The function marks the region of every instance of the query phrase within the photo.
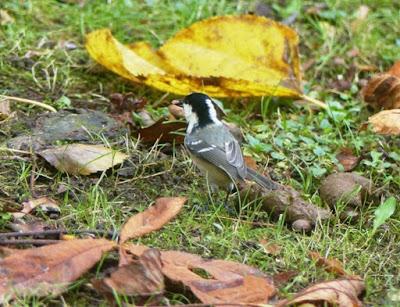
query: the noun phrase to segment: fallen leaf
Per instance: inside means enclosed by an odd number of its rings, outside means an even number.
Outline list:
[[[392,75],[400,78],[400,60],[398,61],[396,61],[393,65],[388,71],[389,72],[387,73]]]
[[[122,244],[128,240],[139,237],[159,229],[177,215],[180,211],[187,200],[187,197],[163,197],[157,199],[154,205],[151,206],[144,211],[133,216],[123,225],[120,236],[120,244]]]
[[[290,280],[294,278],[294,277],[298,275],[298,272],[296,271],[286,271],[288,272],[283,272],[277,273],[272,276],[275,286],[280,287],[284,285]]]
[[[282,249],[282,247],[276,244],[271,243],[269,242],[265,239],[261,239],[259,242],[259,243],[264,249],[267,254],[275,255],[275,256],[279,254]]]
[[[111,94],[110,97],[109,97],[115,112],[121,113],[125,111],[131,111],[129,112],[142,110],[148,102],[146,98],[139,98],[135,97],[134,93],[129,92],[124,94],[116,93]]]
[[[13,217],[13,222],[9,223],[8,222],[8,227],[12,230],[16,232],[24,232],[41,231],[48,230],[52,228],[53,228],[48,222],[43,220],[40,218],[30,215],[26,215],[25,213],[17,212],[15,213],[11,213]]]
[[[162,294],[164,290],[164,278],[161,269],[162,264],[161,263],[160,252],[156,249],[149,249],[144,251],[137,261],[132,261],[128,264],[120,267],[108,277],[107,277],[102,280],[96,280],[97,286],[96,288],[101,288],[101,292],[106,291],[110,293],[116,292],[123,295],[127,295],[150,296]]]
[[[60,210],[57,203],[57,202],[50,198],[46,197],[41,197],[36,199],[32,199],[22,203],[23,207],[24,208],[20,211],[23,213],[28,214],[30,213],[38,207],[39,207],[45,212],[53,212],[57,211],[59,214]]]
[[[343,167],[345,172],[351,171],[357,166],[360,160],[360,158],[354,155],[352,150],[349,148],[342,148],[338,154],[336,156],[339,162]]]
[[[82,240],[63,241],[61,243],[33,249],[21,250],[17,253],[13,253],[9,256],[0,260],[0,303],[4,303],[17,296],[31,295],[44,296],[59,293],[66,289],[66,286],[78,278],[96,264],[101,258],[104,252],[109,251],[115,247],[115,243],[104,239],[86,239]]]
[[[104,171],[123,162],[128,156],[125,154],[100,145],[74,144],[70,144],[47,149],[37,153],[44,158],[52,165],[59,170],[74,175],[88,175],[100,171]]]
[[[365,102],[377,109],[400,109],[400,61],[397,61],[391,68],[388,72],[374,76],[363,89],[361,93]]]
[[[186,123],[179,121],[166,121],[162,118],[152,125],[148,127],[140,129],[139,132],[140,137],[143,142],[153,144],[157,141],[163,142],[163,143],[167,142],[171,143],[175,142],[175,144],[182,144],[184,139],[184,135],[177,133],[177,131],[186,127]]]
[[[362,304],[358,298],[365,288],[364,283],[360,278],[350,278],[348,279],[341,279],[325,282],[318,283],[305,289],[296,295],[293,299],[280,301],[275,307],[292,306],[299,306],[303,304],[313,304],[309,306],[324,306],[327,304],[331,304],[340,307],[345,307],[354,306],[352,307],[362,306]]]
[[[328,272],[334,273],[340,276],[345,276],[349,275],[344,271],[343,265],[339,260],[335,259],[326,258],[322,256],[317,252],[313,251],[309,251],[309,256],[315,261],[317,265],[321,266]]]
[[[390,110],[385,110],[378,113],[370,117],[369,117],[368,121],[372,126],[374,132],[379,134],[386,135],[393,135],[395,136],[400,135],[400,109],[394,109]]]
[[[243,304],[266,304],[270,298],[274,296],[276,292],[272,279],[268,277],[260,271],[244,264],[223,260],[206,260],[197,255],[176,251],[161,251],[162,271],[168,280],[175,284],[182,284],[190,289],[195,296],[202,302],[206,304],[226,304],[226,306],[233,306],[239,302]],[[139,256],[146,250],[146,247],[131,244],[123,246],[132,254]],[[203,271],[202,277],[195,272]],[[210,277],[207,278],[203,277],[205,274]]]
[[[204,92],[215,97],[240,96],[262,96],[267,95],[293,97],[298,97],[303,94],[300,87],[301,79],[298,50],[298,37],[295,31],[284,25],[263,17],[251,15],[241,16],[217,16],[198,22],[179,32],[165,43],[158,51],[154,51],[148,43],[140,42],[126,46],[117,41],[107,29],[98,30],[87,34],[86,47],[92,58],[107,68],[123,77],[136,82],[143,83],[161,90],[181,95],[186,95],[192,91]]]
[[[254,170],[258,170],[257,162],[256,162],[252,156],[243,156],[244,161],[247,166],[248,167]]]

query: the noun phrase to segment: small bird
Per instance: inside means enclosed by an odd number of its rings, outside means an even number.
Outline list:
[[[235,189],[235,182],[240,182],[246,180],[250,180],[269,190],[277,189],[277,185],[272,181],[246,166],[239,143],[234,137],[229,130],[218,117],[219,106],[207,95],[200,93],[192,93],[178,103],[183,106],[184,111],[184,115],[188,124],[184,141],[185,146],[195,164],[208,178],[210,185],[214,190],[216,186],[227,190],[226,203],[229,196]]]

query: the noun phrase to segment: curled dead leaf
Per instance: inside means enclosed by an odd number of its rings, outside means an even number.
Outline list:
[[[120,267],[108,277],[101,280],[97,280],[91,281],[96,284],[96,289],[98,289],[102,292],[106,291],[110,293],[116,292],[123,295],[148,296],[160,295],[164,290],[164,278],[161,269],[161,253],[156,249],[148,249],[141,254],[138,259]]]
[[[328,258],[321,256],[318,252],[310,251],[309,254],[311,258],[315,261],[317,265],[324,267],[327,272],[335,273],[336,274],[340,276],[344,276],[348,275],[345,271],[343,267],[343,265],[340,261],[336,259]]]
[[[181,95],[185,95],[194,91],[207,93],[215,97],[240,96],[257,96],[270,95],[277,96],[298,97],[302,95],[300,87],[301,79],[298,50],[298,37],[295,31],[284,25],[263,17],[251,15],[241,16],[217,16],[198,22],[179,32],[165,43],[159,50],[154,51],[148,43],[140,42],[129,45],[123,45],[114,38],[109,30],[105,29],[92,32],[87,35],[86,47],[91,57],[104,66],[123,77],[139,83],[143,83],[161,90]]]
[[[227,304],[224,306],[233,306],[238,302],[245,304],[266,304],[270,298],[274,296],[276,292],[272,279],[268,277],[260,271],[244,264],[223,260],[206,260],[197,255],[176,251],[161,251],[162,271],[165,276],[174,284],[182,284],[190,289],[195,296],[201,301],[206,304]],[[130,244],[123,247],[132,254],[139,256],[146,251],[146,247]],[[209,277],[205,278],[197,274],[199,270],[204,272]]]
[[[360,160],[360,158],[354,155],[352,150],[349,148],[342,148],[338,154],[336,156],[339,162],[343,167],[345,172],[350,171],[352,171],[358,164]]]
[[[365,289],[364,282],[359,278],[350,278],[346,279],[341,279],[325,282],[318,283],[305,289],[296,295],[293,299],[280,301],[276,306],[278,307],[289,306],[298,306],[304,304],[312,304],[312,306],[318,305],[324,306],[327,304],[342,307],[348,307],[350,306],[355,307],[362,306],[362,304],[358,297]]]
[[[45,212],[50,212],[51,214],[55,213],[59,214],[60,212],[59,206],[58,206],[57,202],[50,198],[46,197],[41,197],[36,199],[32,199],[22,203],[23,207],[24,208],[20,211],[23,213],[28,214],[34,210],[38,207],[39,207]]]
[[[377,109],[400,109],[400,61],[397,61],[388,72],[374,76],[362,90],[362,94],[364,101],[372,106]]]
[[[400,135],[400,109],[394,109],[390,110],[385,110],[378,113],[370,117],[368,121],[372,126],[374,132],[384,135]],[[398,107],[400,108],[400,103]]]
[[[74,281],[96,264],[101,258],[104,252],[109,251],[115,247],[115,243],[104,239],[85,239],[83,240],[62,241],[61,243],[33,249],[21,250],[17,253],[12,253],[7,257],[0,259],[0,303],[4,303],[9,300],[19,295],[33,295],[43,296],[63,292],[68,284]]]
[[[144,211],[133,216],[123,225],[120,237],[120,244],[122,244],[128,240],[142,236],[155,230],[159,229],[179,213],[183,206],[187,202],[187,197],[163,197],[157,199],[154,205],[151,206]]]
[[[69,144],[48,149],[38,152],[38,154],[47,160],[52,165],[59,170],[74,175],[88,175],[100,171],[104,171],[123,162],[128,156],[125,154],[100,145],[76,144]]]

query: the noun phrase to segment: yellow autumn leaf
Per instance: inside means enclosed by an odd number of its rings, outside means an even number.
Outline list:
[[[144,42],[139,42],[128,45],[123,45],[114,38],[108,29],[103,29],[92,32],[87,35],[86,47],[92,58],[102,65],[123,77],[133,81],[146,84],[160,90],[182,95],[195,91],[204,92],[215,97],[250,96],[279,96],[299,98],[306,98],[301,92],[301,76],[298,51],[298,37],[295,31],[284,25],[263,17],[251,15],[241,16],[223,16],[210,18],[196,23],[187,28],[182,30],[164,44],[159,50],[155,50],[148,44]]]

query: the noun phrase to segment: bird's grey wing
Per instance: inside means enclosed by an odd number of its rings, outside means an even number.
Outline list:
[[[226,149],[210,144],[202,140],[188,138],[184,141],[186,146],[192,155],[207,161],[218,167],[229,174],[233,179],[244,179],[246,176],[246,167],[244,166],[244,161],[241,165],[239,162],[240,158],[235,158],[234,154],[230,153],[230,157],[228,160]],[[240,155],[243,162],[243,158],[240,151]],[[245,170],[243,172],[243,165]]]
[[[237,169],[239,175],[242,179],[246,178],[247,172],[247,168],[245,164],[240,146],[236,139],[232,139],[234,140],[226,141],[225,144],[225,150],[227,161],[233,166]]]

